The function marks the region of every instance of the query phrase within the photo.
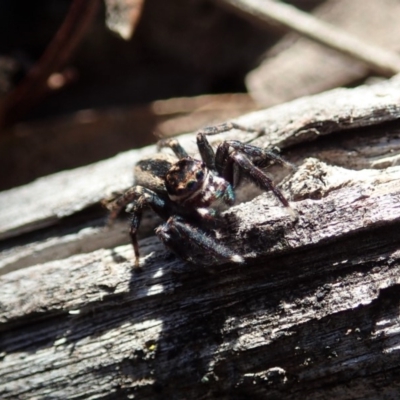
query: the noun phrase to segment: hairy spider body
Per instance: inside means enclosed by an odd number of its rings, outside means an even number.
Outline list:
[[[206,166],[204,162],[189,157],[185,157],[172,166],[165,177],[166,189],[170,200],[186,208],[195,209],[203,209],[209,208],[213,211],[221,211],[221,206],[226,205],[228,206],[234,203],[235,197],[233,189],[230,183],[224,179],[213,174]]]
[[[130,203],[132,216],[130,235],[135,254],[135,266],[139,267],[139,249],[136,236],[141,220],[143,209],[149,207],[167,222],[155,230],[157,235],[166,246],[185,260],[197,264],[210,265],[231,262],[243,262],[243,258],[230,249],[219,243],[215,229],[220,212],[232,206],[235,201],[235,188],[244,174],[264,190],[271,190],[284,207],[289,207],[289,203],[262,169],[270,160],[289,165],[274,152],[234,140],[225,141],[220,144],[215,152],[208,141],[207,136],[235,128],[252,132],[260,132],[231,123],[203,129],[197,133],[197,143],[200,153],[201,161],[189,156],[176,139],[161,140],[158,144],[159,148],[170,147],[178,159],[165,155],[140,161],[135,167],[136,185],[129,189],[109,205],[111,222],[123,208]]]

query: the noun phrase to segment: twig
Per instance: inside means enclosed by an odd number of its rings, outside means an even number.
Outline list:
[[[40,59],[32,68],[24,79],[6,98],[0,110],[0,128],[5,126],[17,120],[35,104],[48,90],[47,81],[51,74],[59,70],[67,61],[80,42],[96,13],[99,4],[98,0],[74,0],[64,21],[51,42],[48,46]]]
[[[261,21],[270,23],[272,21],[281,25],[306,37],[365,63],[370,69],[379,74],[388,77],[400,72],[400,57],[396,54],[365,42],[347,33],[341,31],[337,28],[291,6],[272,0],[222,0],[222,2],[227,4],[256,18]]]

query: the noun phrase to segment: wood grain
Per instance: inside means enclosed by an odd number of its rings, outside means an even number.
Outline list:
[[[400,307],[399,296],[400,250],[399,79],[395,78],[378,86],[342,89],[300,100],[239,118],[238,122],[255,127],[267,127],[266,135],[256,140],[260,145],[278,144],[285,149],[285,157],[299,165],[297,171],[281,178],[280,187],[290,201],[293,213],[281,207],[271,193],[264,193],[223,213],[226,226],[219,230],[220,240],[245,258],[245,263],[198,268],[184,263],[169,251],[153,236],[140,240],[142,272],[133,271],[133,254],[130,244],[117,246],[123,239],[124,223],[117,224],[114,232],[94,223],[93,214],[84,211],[112,190],[119,190],[130,184],[133,158],[152,153],[154,148],[128,153],[92,166],[47,177],[31,185],[2,193],[2,214],[9,210],[19,222],[2,228],[5,236],[28,225],[31,233],[2,241],[11,271],[11,256],[19,269],[0,276],[0,395],[1,399],[68,398],[212,399],[272,398],[293,399],[369,399],[398,397],[400,368],[398,320]],[[40,221],[55,225],[40,236],[34,225],[41,226]],[[195,144],[192,134],[181,141],[194,152]],[[221,137],[250,138],[249,134],[231,132]],[[41,251],[38,263],[34,261],[35,249]],[[25,250],[25,262],[17,255]]]
[[[400,114],[400,78],[396,78],[374,86],[363,86],[353,89],[336,89],[328,92],[248,114],[235,120],[246,127],[265,129],[265,135],[254,142],[257,146],[278,146],[282,148],[307,141],[314,140],[321,136],[347,129],[374,125],[399,118]],[[41,178],[30,184],[0,193],[0,240],[57,223],[60,219],[73,214],[98,202],[108,194],[126,189],[133,183],[132,171],[134,165],[142,156],[156,152],[154,145],[141,150],[122,153],[113,158],[87,166]],[[247,140],[255,136],[236,132],[219,135],[213,143],[232,137]],[[193,135],[182,136],[181,142],[193,152],[196,150]]]
[[[183,264],[168,253],[154,237],[141,242],[143,273],[132,271],[132,252],[130,246],[92,252],[10,273],[2,277],[0,299],[3,361],[0,367],[0,391],[2,398],[61,397],[86,396],[115,398],[132,393],[142,398],[153,398],[155,391],[168,397],[210,398],[216,389],[225,398],[246,393],[261,396],[279,394],[286,398],[328,398],[332,392],[323,388],[326,383],[347,395],[349,389],[339,389],[344,382],[350,387],[364,385],[363,395],[373,388],[369,376],[375,373],[385,384],[385,390],[393,389],[397,380],[388,385],[386,376],[400,369],[400,359],[395,350],[399,337],[395,328],[399,301],[394,299],[399,282],[400,166],[380,171],[371,170],[353,171],[327,165],[309,158],[283,186],[292,196],[297,218],[287,214],[281,207],[271,205],[272,199],[265,195],[227,211],[224,216],[229,220],[235,216],[236,229],[221,239],[238,249],[248,259],[245,266],[220,266],[210,270]]]

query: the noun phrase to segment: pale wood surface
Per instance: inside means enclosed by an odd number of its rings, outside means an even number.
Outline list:
[[[385,383],[385,391],[394,391],[397,380],[387,383],[387,376],[400,368],[400,360],[395,351],[399,338],[397,330],[398,300],[392,299],[399,283],[400,167],[392,167],[382,171],[366,170],[357,172],[329,166],[309,158],[284,186],[295,198],[292,204],[298,215],[297,220],[280,208],[271,206],[271,199],[264,195],[226,212],[226,218],[235,217],[239,222],[235,229],[222,239],[238,249],[250,263],[244,266],[224,266],[207,270],[185,265],[172,256],[153,238],[141,241],[143,273],[133,273],[130,245],[108,250],[103,249],[7,274],[2,277],[0,293],[3,359],[0,368],[2,398],[63,397],[118,398],[121,394],[135,393],[141,398],[153,398],[155,389],[169,398],[212,398],[212,391],[221,390],[226,399],[244,393],[263,395],[279,394],[284,398],[330,398],[332,391],[323,387],[328,381],[341,398],[347,398],[350,388],[356,385],[359,395],[377,394],[375,374]]]
[[[102,229],[106,215],[104,211],[97,212],[96,217],[87,218],[87,223],[76,225],[72,231],[64,229],[62,224],[66,216],[74,217],[76,213],[96,204],[112,192],[127,189],[133,182],[133,165],[139,158],[156,152],[155,148],[151,146],[142,150],[125,152],[109,160],[42,178],[31,184],[0,193],[0,237],[7,238],[20,235],[24,232],[32,232],[31,236],[10,246],[0,246],[0,269],[3,273],[23,267],[82,252],[92,251],[100,247],[111,247],[128,242],[126,223],[121,223],[109,231]],[[382,168],[399,163],[400,139],[396,129],[377,128],[376,132],[363,128],[351,135],[341,134],[342,129],[373,126],[385,121],[395,120],[399,114],[399,80],[395,78],[388,82],[371,87],[362,87],[355,89],[339,89],[240,117],[237,121],[248,127],[265,127],[267,134],[254,142],[260,146],[277,145],[284,149],[299,143],[318,139],[324,135],[335,135],[335,139],[308,144],[299,151],[286,150],[285,156],[291,163],[300,164],[304,158],[317,155],[321,160],[348,168]],[[211,138],[216,143],[225,138],[248,139],[254,135],[236,131]],[[193,153],[196,147],[194,137],[190,134],[179,139]],[[146,215],[142,230],[147,234],[156,225],[151,215]],[[45,240],[35,233],[38,228],[47,226],[49,230]],[[277,169],[272,172],[277,182],[287,170]]]
[[[245,126],[265,129],[266,134],[253,143],[262,146],[274,145],[283,148],[344,129],[375,125],[382,122],[397,119],[400,114],[400,78],[394,78],[389,81],[372,87],[364,86],[354,89],[337,89],[318,95],[297,100],[265,110],[254,112],[235,120]],[[126,189],[133,183],[133,166],[143,156],[155,152],[155,147],[151,146],[141,150],[125,152],[113,158],[90,165],[39,179],[31,184],[0,193],[0,239],[6,238],[56,223],[59,219],[73,214],[98,202],[108,194]],[[238,131],[217,136],[214,142],[233,137],[248,139],[254,135],[238,135]],[[194,151],[195,145],[193,135],[188,135],[180,139],[185,146]]]
[[[130,183],[134,152],[92,166],[41,179],[39,190],[46,193],[68,181],[65,192],[60,190],[50,197],[47,218],[60,218],[60,226],[53,236],[42,240],[32,232],[24,242],[17,237],[2,242],[20,245],[8,248],[8,257],[31,246],[42,251],[42,260],[36,266],[32,254],[12,272],[0,276],[0,309],[0,398],[97,398],[185,398],[208,399],[214,398],[351,399],[399,398],[400,370],[398,320],[399,316],[400,222],[400,168],[399,81],[395,79],[379,86],[335,91],[239,118],[242,124],[268,127],[268,134],[258,142],[276,144],[286,149],[284,156],[298,165],[297,171],[284,177],[279,185],[291,202],[293,214],[282,208],[274,197],[266,193],[223,213],[230,229],[220,230],[220,240],[236,249],[247,260],[244,265],[224,265],[211,268],[194,267],[183,263],[162,246],[154,236],[140,241],[142,273],[132,271],[132,251],[130,245],[114,246],[124,240],[124,222],[115,227],[117,239],[98,222],[94,227],[92,215],[74,230],[64,225],[57,204],[62,204],[71,216],[109,193],[107,174],[118,177],[111,190],[119,190]],[[26,190],[26,198],[35,198],[36,184],[1,194],[3,200],[21,190]],[[17,195],[6,207],[24,209]],[[75,182],[79,189],[74,210],[71,196]],[[195,146],[192,134],[182,139],[193,151]],[[91,180],[100,170],[104,173],[103,181]],[[234,131],[222,137],[249,137]],[[129,176],[115,175],[119,168]],[[38,202],[46,207],[47,202],[38,196]],[[140,154],[148,154],[155,149],[147,148]],[[96,194],[91,184],[104,192]],[[35,222],[33,209],[29,225]],[[29,244],[30,235],[37,240]]]

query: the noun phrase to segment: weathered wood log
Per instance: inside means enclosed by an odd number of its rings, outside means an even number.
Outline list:
[[[39,179],[31,184],[0,193],[0,240],[17,236],[17,240],[0,244],[0,267],[3,273],[19,268],[82,252],[92,251],[100,247],[112,247],[127,241],[122,225],[108,232],[95,227],[102,223],[99,219],[105,213],[87,216],[85,224],[78,224],[82,218],[74,218],[77,214],[96,205],[107,194],[124,190],[131,185],[133,165],[142,157],[156,152],[154,147],[122,153],[116,157],[85,167],[63,172]],[[299,150],[286,152],[285,156],[298,165],[304,158],[317,155],[322,160],[349,168],[378,168],[394,165],[398,162],[400,147],[396,130],[387,130],[384,125],[379,132],[358,131],[350,135],[339,133],[348,128],[374,126],[382,122],[396,120],[400,114],[400,78],[394,79],[372,87],[361,87],[354,89],[340,89],[278,106],[244,116],[237,120],[241,125],[265,129],[266,135],[256,140],[255,144],[262,146],[275,145],[283,149],[310,140],[315,140],[325,135],[334,135],[334,139],[320,140]],[[246,141],[253,136],[236,131],[212,138],[214,143],[228,137]],[[194,153],[195,149],[193,135],[187,135],[179,140]],[[73,231],[63,228],[66,220],[71,225],[71,219],[76,220]],[[141,225],[154,227],[154,223]],[[21,237],[26,232],[33,233]],[[47,227],[43,232],[38,230]],[[279,170],[273,172],[281,174]]]
[[[129,245],[104,249],[104,240],[96,250],[28,267],[3,275],[0,280],[0,327],[1,333],[0,398],[199,398],[264,398],[303,399],[398,398],[400,380],[399,331],[400,203],[399,122],[351,131],[343,128],[373,125],[400,118],[398,79],[379,86],[339,91],[298,101],[247,117],[251,126],[261,126],[260,116],[272,124],[269,136],[257,140],[291,146],[284,155],[300,164],[298,170],[281,181],[280,187],[292,202],[293,214],[279,206],[273,196],[266,193],[223,213],[228,226],[220,231],[220,240],[234,249],[247,260],[244,265],[227,265],[205,268],[184,264],[153,237],[140,241],[142,273],[132,270],[132,251]],[[76,210],[82,209],[83,199],[92,205],[103,195],[85,187],[80,182],[97,167],[88,167],[76,185],[82,192]],[[58,174],[41,182],[43,191],[51,191],[66,175]],[[57,209],[40,213],[36,220],[57,219]],[[319,152],[331,161],[336,159],[341,166],[328,165],[317,159]],[[9,192],[10,199],[19,190],[35,193],[37,184]],[[94,231],[78,232],[81,241],[90,241]],[[7,228],[23,230],[24,223],[35,224],[33,214],[31,220]],[[62,226],[52,241],[65,240]],[[308,145],[300,142],[319,137]],[[66,189],[65,197],[72,195],[71,187]],[[11,246],[14,239],[2,242]]]
[[[396,120],[400,114],[400,75],[388,81],[374,86],[364,86],[354,89],[338,89],[249,114],[236,120],[241,125],[265,130],[265,135],[253,142],[260,146],[278,146],[283,149],[289,146],[316,139],[321,136],[348,129],[376,125],[382,122]],[[156,152],[155,147],[151,146],[141,150],[125,152],[113,158],[84,167],[58,173],[35,182],[0,194],[0,209],[8,209],[0,214],[0,239],[7,238],[57,223],[60,219],[73,214],[98,202],[108,193],[124,190],[131,185],[133,165],[142,157]],[[216,143],[224,139],[235,137],[247,141],[255,135],[235,132],[229,132],[211,140]],[[181,138],[182,143],[193,152],[195,148],[195,142],[192,135],[187,135]],[[91,184],[87,185],[90,177]]]

